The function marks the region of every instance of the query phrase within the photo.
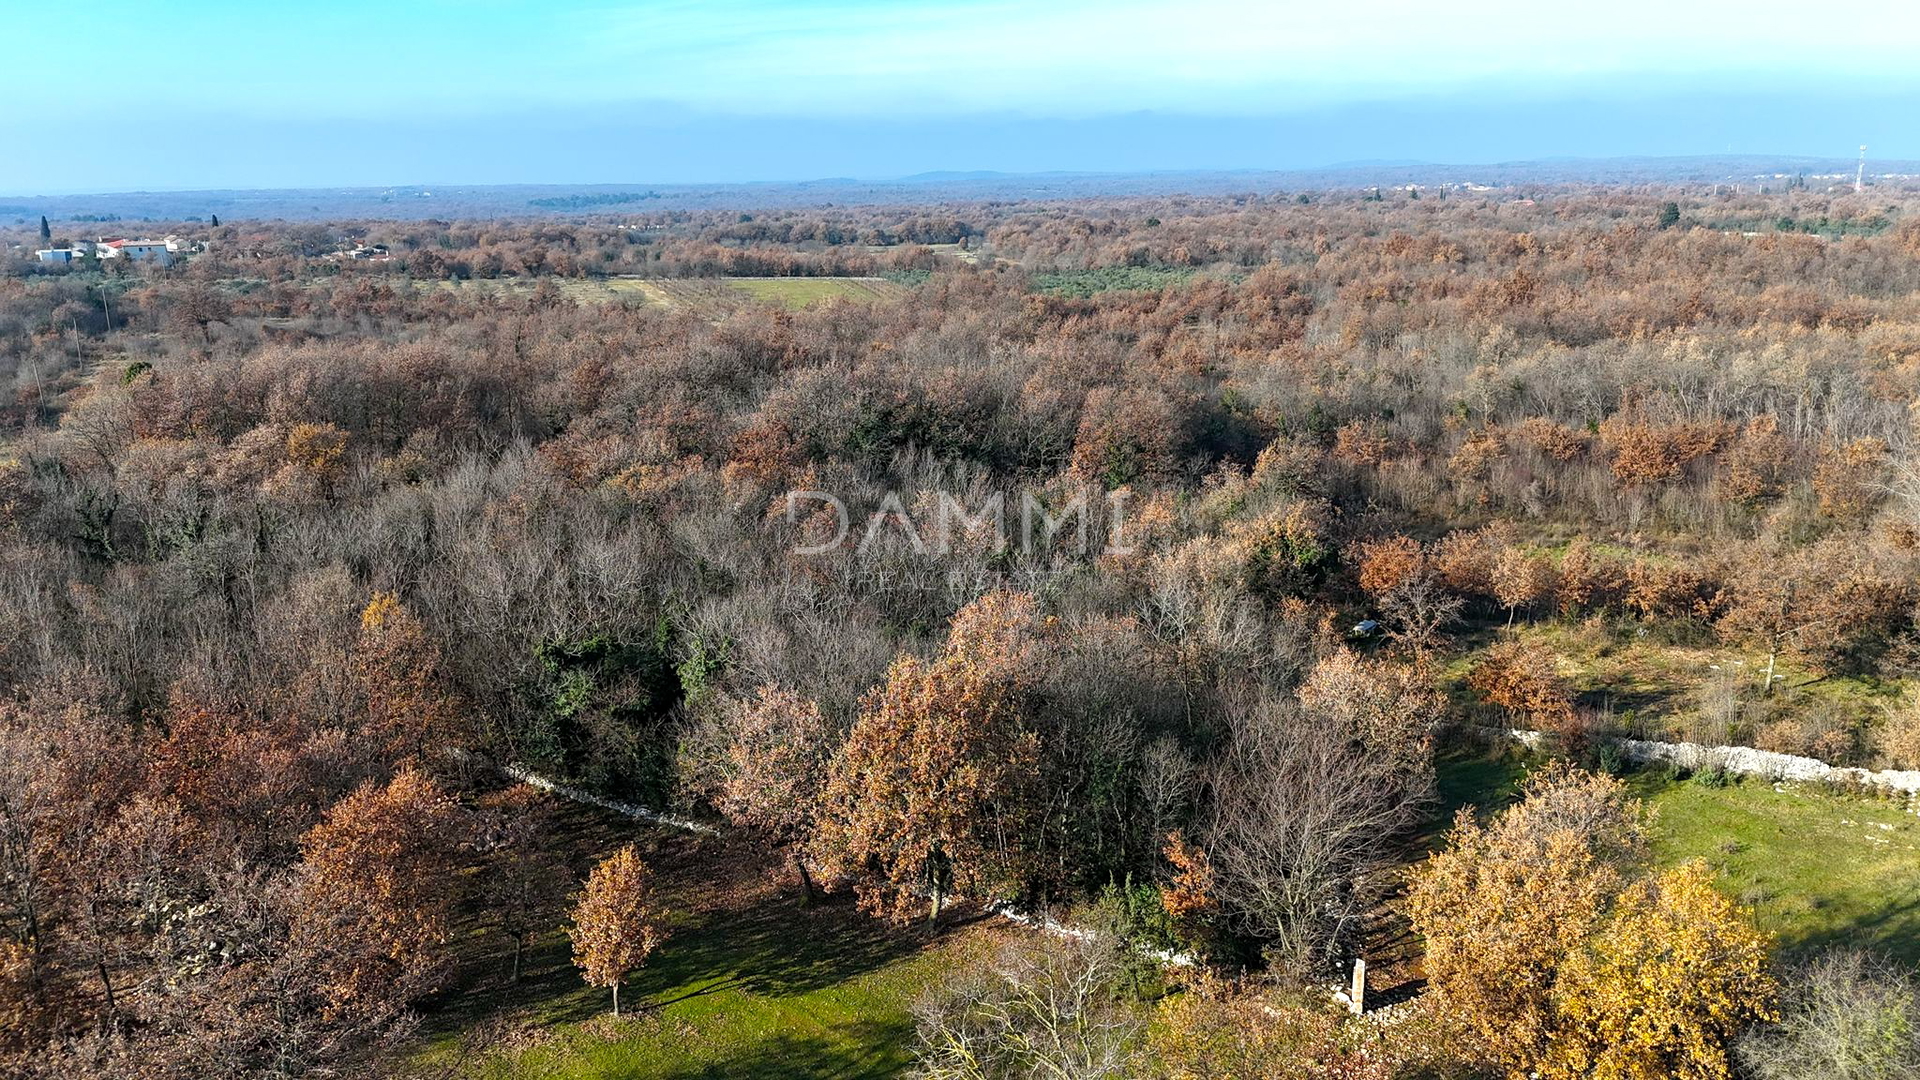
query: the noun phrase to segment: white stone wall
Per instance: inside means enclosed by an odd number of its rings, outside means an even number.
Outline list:
[[[1920,771],[1876,770],[1832,766],[1816,759],[1775,753],[1748,747],[1717,746],[1624,739],[1613,739],[1629,760],[1642,764],[1666,761],[1690,770],[1718,768],[1734,774],[1757,776],[1773,781],[1849,783],[1882,787],[1909,794],[1920,793]],[[1516,741],[1529,748],[1538,748],[1545,737],[1541,732],[1518,730],[1510,732]]]

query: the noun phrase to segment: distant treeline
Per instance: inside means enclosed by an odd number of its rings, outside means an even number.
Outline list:
[[[650,191],[645,193],[629,192],[602,193],[549,197],[530,200],[529,205],[543,209],[574,210],[627,204],[660,198],[659,193]]]
[[[53,220],[86,223],[95,223],[118,222],[124,220],[150,221],[155,219],[148,217],[143,217],[124,219],[118,214],[80,214],[64,215],[55,213],[46,215]],[[37,215],[39,211],[23,205],[0,205],[0,217],[9,216],[27,218]]]

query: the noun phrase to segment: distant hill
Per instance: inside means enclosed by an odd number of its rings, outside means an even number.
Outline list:
[[[0,218],[28,219],[43,214],[56,221],[144,220],[172,221],[217,215],[224,221],[271,219],[462,219],[667,212],[1001,200],[1049,200],[1108,197],[1203,196],[1416,185],[1472,185],[1498,189],[1543,185],[1769,183],[1802,176],[1836,183],[1853,177],[1856,160],[1782,155],[1562,159],[1461,165],[1410,161],[1357,161],[1304,170],[1118,173],[943,171],[882,180],[835,178],[795,182],[704,184],[499,185],[410,185],[382,188],[179,191],[56,196],[4,196]],[[1920,161],[1875,161],[1868,164],[1878,184],[1920,184]]]

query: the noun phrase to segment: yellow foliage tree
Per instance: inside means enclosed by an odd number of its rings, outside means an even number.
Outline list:
[[[1554,577],[1554,568],[1545,558],[1522,547],[1514,546],[1502,550],[1495,558],[1491,579],[1496,600],[1509,611],[1508,626],[1512,625],[1515,613],[1522,608],[1530,610],[1550,596]]]
[[[1480,1055],[1515,1080],[1726,1080],[1729,1042],[1744,1026],[1772,1015],[1773,986],[1766,970],[1768,942],[1738,907],[1714,891],[1710,870],[1698,863],[1649,878],[1645,875],[1648,815],[1614,779],[1557,766],[1531,780],[1522,801],[1488,826],[1463,811],[1448,846],[1417,875],[1407,903],[1416,928],[1426,939],[1425,969],[1439,1007],[1476,1042]]]
[[[351,663],[351,674],[363,701],[359,728],[353,735],[359,749],[380,762],[424,761],[442,744],[459,742],[466,706],[449,687],[441,650],[420,620],[393,592],[376,592],[362,611],[361,631]]]
[[[1609,921],[1585,950],[1575,953],[1562,972],[1555,1003],[1560,1020],[1553,1051],[1540,1074],[1548,1080],[1725,1080],[1732,1075],[1728,1052],[1731,1038],[1751,1023],[1773,1019],[1774,985],[1766,967],[1770,938],[1753,927],[1743,911],[1713,888],[1711,868],[1695,861],[1637,884],[1620,898]]]
[[[573,916],[573,924],[569,929],[575,962],[591,985],[612,988],[614,1015],[620,1015],[619,990],[624,976],[641,967],[666,936],[651,897],[650,874],[633,845],[627,845],[594,867]]]
[[[1481,825],[1467,809],[1458,816],[1448,849],[1435,855],[1415,880],[1407,902],[1416,928],[1426,939],[1425,969],[1431,986],[1491,1059],[1521,1078],[1546,1054],[1557,1025],[1554,1001],[1562,961],[1579,950],[1598,927],[1607,899],[1621,888],[1624,868],[1639,858],[1645,841],[1642,809],[1616,780],[1556,767],[1532,778],[1522,801],[1490,825]]]

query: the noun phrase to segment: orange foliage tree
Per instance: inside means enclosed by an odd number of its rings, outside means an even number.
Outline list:
[[[376,593],[363,610],[358,645],[352,659],[352,671],[364,703],[364,725],[360,733],[366,751],[385,763],[423,760],[430,752],[457,740],[463,732],[464,705],[447,686],[440,651],[418,618],[391,592]]]
[[[1844,522],[1856,522],[1863,519],[1880,497],[1876,482],[1884,471],[1888,458],[1888,444],[1877,438],[1868,437],[1854,440],[1843,445],[1830,445],[1823,448],[1814,472],[1813,483],[1822,514]]]
[[[906,922],[924,897],[936,922],[947,894],[955,890],[984,899],[1016,892],[1022,883],[1021,844],[1038,830],[1032,796],[1038,782],[1039,740],[1022,713],[1034,681],[1038,617],[1030,595],[1000,591],[973,602],[955,616],[945,650],[930,662],[906,655],[893,663],[885,684],[870,695],[828,777],[813,846],[824,865],[851,876],[864,908]]]
[[[1358,582],[1362,590],[1377,602],[1425,570],[1426,558],[1419,542],[1410,537],[1402,535],[1361,543],[1357,549]]]
[[[461,850],[470,838],[470,823],[460,805],[424,775],[406,769],[385,786],[365,785],[333,806],[301,840],[306,904],[349,919],[359,933],[379,944],[378,960],[358,966],[347,980],[349,993],[379,994],[382,982],[398,981],[426,988],[442,973],[439,949],[448,936]]]
[[[1211,941],[1220,916],[1217,878],[1205,850],[1189,841],[1180,830],[1168,834],[1162,853],[1172,871],[1170,879],[1160,890],[1161,906],[1170,918],[1177,939],[1189,948],[1204,949]]]
[[[1502,709],[1514,719],[1537,729],[1563,732],[1571,729],[1575,718],[1571,695],[1555,668],[1554,657],[1542,647],[1516,639],[1507,639],[1489,648],[1484,658],[1468,677],[1469,686],[1481,699]]]
[[[1793,444],[1780,432],[1777,418],[1770,414],[1762,414],[1753,418],[1721,458],[1721,489],[1740,502],[1754,504],[1776,497],[1784,492],[1793,462]]]
[[[1729,434],[1724,424],[1702,422],[1659,423],[1648,419],[1636,410],[1629,409],[1612,415],[1600,424],[1601,438],[1612,454],[1611,466],[1615,477],[1626,486],[1641,486],[1667,482],[1678,478],[1689,463],[1714,453],[1727,441]]]
[[[832,729],[815,702],[770,685],[750,701],[729,703],[720,722],[723,744],[712,769],[716,774],[712,799],[716,807],[731,823],[754,832],[778,845],[794,844],[793,860],[806,900],[812,898],[812,884],[802,849],[818,812],[822,783],[832,755]]]

